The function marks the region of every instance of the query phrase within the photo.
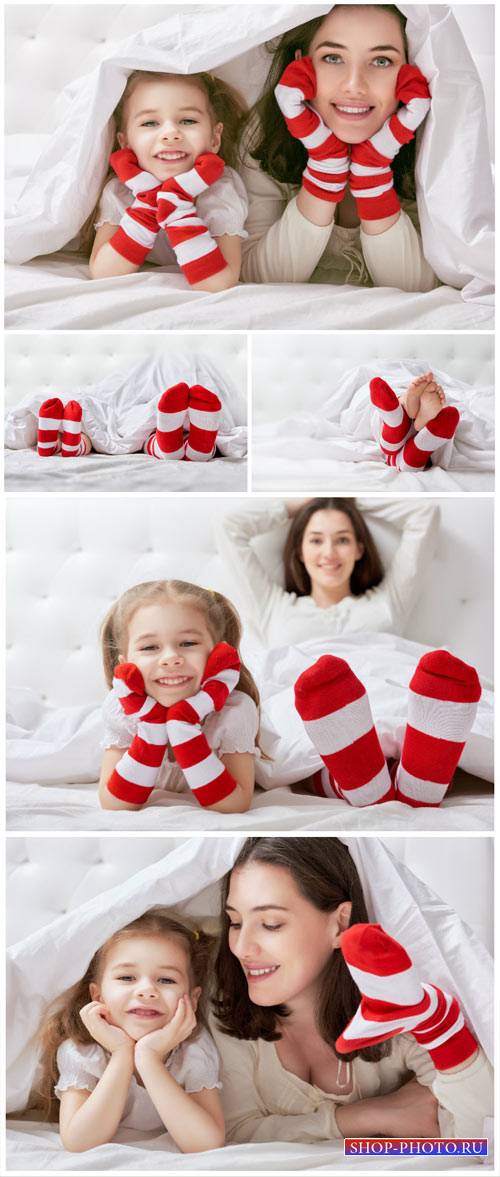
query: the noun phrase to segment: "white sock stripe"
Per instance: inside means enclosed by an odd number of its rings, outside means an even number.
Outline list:
[[[38,429],[41,431],[57,431],[61,428],[62,420],[61,418],[38,417]]]
[[[179,187],[188,197],[195,198],[205,191],[209,186],[206,182],[196,170],[194,166],[189,172],[178,175],[175,179]]]
[[[188,413],[190,423],[201,429],[211,432],[215,431],[218,426],[220,415],[220,409],[215,409],[211,411],[207,410],[199,410],[190,407]]]
[[[373,726],[373,720],[366,692],[362,697],[340,708],[328,715],[315,720],[304,720],[304,726],[314,746],[320,755],[331,755],[349,746],[356,740],[370,731]]]
[[[462,703],[431,698],[417,693],[410,688],[408,716],[408,722],[412,727],[425,734],[438,739],[461,743],[467,739],[473,725],[477,710],[477,703]]]
[[[391,161],[401,148],[401,145],[392,132],[389,125],[389,120],[381,129],[373,135],[369,141],[380,154]]]
[[[339,182],[324,181],[312,174],[311,174],[307,165],[303,173],[303,177],[311,183],[325,191],[332,192],[342,192],[346,185],[346,180]]]
[[[39,439],[37,443],[38,449],[47,449],[54,450],[57,444],[57,437],[53,441],[47,442],[42,442]]]
[[[62,426],[63,432],[70,433],[75,435],[81,433],[82,429],[82,418],[78,421],[73,420],[68,418],[63,418]]]
[[[182,770],[191,789],[198,789],[211,782],[220,775],[224,767],[221,761],[215,753],[210,750],[209,754],[202,760],[186,769]]]
[[[405,443],[413,434],[413,423],[410,422],[409,428],[403,437],[397,442],[391,442],[386,440],[382,435],[382,427],[380,428],[379,441],[381,446],[386,450],[397,453],[401,450]]]
[[[338,793],[332,783],[328,769],[323,765],[320,776],[322,788],[326,796],[338,799]]]
[[[403,798],[407,797],[412,800],[419,801],[430,804],[439,804],[443,799],[448,789],[449,785],[423,780],[412,775],[400,764],[397,771],[396,778],[396,784],[397,790]]]
[[[150,230],[133,218],[126,211],[120,223],[120,226],[126,235],[136,243],[146,247],[151,248],[156,239],[157,231]]]
[[[132,758],[127,751],[116,766],[116,771],[125,779],[129,782],[133,783],[146,789],[150,789],[154,787],[159,771],[158,767],[153,767],[142,764]]]
[[[167,721],[167,733],[170,744],[174,747],[184,744],[195,738],[199,733],[199,725],[194,723],[187,723],[185,720],[171,719]]]
[[[377,167],[369,165],[365,165],[355,162],[351,162],[350,169],[352,175],[363,177],[380,175],[380,176],[388,174],[390,170],[388,165]]]
[[[361,969],[349,963],[349,970],[358,988],[364,996],[402,1006],[404,1008],[421,1002],[425,994],[422,984],[413,965],[401,971],[388,974],[381,976]],[[430,1007],[428,1012],[419,1015],[419,1020],[427,1019],[433,1011]],[[393,1016],[397,1017],[397,1010]]]
[[[426,1037],[425,1040],[425,1049],[429,1051],[438,1048],[446,1042],[461,1030],[465,1024],[463,1013],[459,1009],[456,1019],[448,1029],[441,1034],[431,1040]],[[416,1041],[419,1041],[418,1036]]]
[[[317,171],[328,174],[336,175],[348,172],[349,164],[348,156],[342,157],[333,157],[326,159],[317,159],[310,153],[308,160],[308,166]]]
[[[81,448],[82,444],[83,443],[79,442],[73,445],[67,443],[63,441],[61,449],[61,452],[67,454],[73,454],[77,455],[81,452],[83,452]]]
[[[343,796],[353,807],[369,805],[377,802],[387,793],[390,787],[391,783],[389,772],[386,763],[379,773],[368,782],[361,786],[351,789],[343,788]]]
[[[214,456],[216,447],[214,446],[210,452],[206,452],[194,449],[188,440],[186,444],[185,457],[191,461],[200,462],[211,460]]]
[[[366,189],[362,189],[355,186],[351,185],[351,190],[355,198],[362,198],[366,199],[379,196],[389,191],[393,188],[393,181],[391,177],[391,181],[386,184]]]
[[[415,131],[424,119],[429,111],[431,103],[430,98],[416,96],[408,101],[407,105],[396,112],[396,116],[401,125],[410,130]]]
[[[208,230],[203,234],[198,235],[181,243],[177,244],[170,243],[174,249],[179,266],[183,266],[191,262],[202,258],[213,252],[218,248],[216,243]]]
[[[126,180],[122,181],[127,187],[135,195],[142,192],[150,191],[159,186],[159,180],[145,171],[140,171],[135,175],[130,177]]]
[[[207,679],[207,683],[212,682],[220,682],[226,685],[230,694],[235,688],[236,690],[240,675],[240,669],[229,667],[220,671],[209,679]]]
[[[166,727],[166,723],[149,723],[145,720],[141,720],[138,725],[137,735],[148,744],[155,746],[166,746],[167,742]]]
[[[320,147],[327,141],[331,134],[330,130],[319,120],[318,125],[315,130],[311,132],[300,140],[308,152]]]
[[[157,409],[157,429],[163,432],[172,432],[184,425],[187,413],[186,409],[168,412]]]
[[[359,1007],[353,1019],[343,1032],[342,1037],[348,1041],[367,1040],[378,1038],[382,1035],[390,1036],[391,1032],[401,1030],[408,1033],[417,1026],[422,1019],[422,1015],[412,1017],[406,1016],[402,1012],[400,1018],[396,1016],[392,1019],[384,1020],[383,1022],[367,1020]]]
[[[306,108],[304,94],[299,88],[278,83],[274,91],[277,102],[283,114],[286,119],[292,119],[300,116]]]
[[[391,428],[399,426],[404,421],[404,412],[402,406],[399,404],[395,409],[388,410],[375,405],[376,408],[382,418],[384,424]]]
[[[424,453],[432,453],[446,445],[449,438],[433,434],[425,427],[416,433],[414,441],[417,449]]]
[[[160,446],[156,434],[150,439],[149,450],[151,455],[160,460],[182,460],[185,454],[185,442],[178,450],[163,450]]]

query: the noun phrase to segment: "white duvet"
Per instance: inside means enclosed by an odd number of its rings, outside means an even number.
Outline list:
[[[495,440],[494,387],[469,385],[434,367],[434,376],[442,385],[448,402],[460,410],[460,422],[454,439],[436,456],[431,469],[416,473],[403,473],[385,464],[373,432],[373,411],[369,395],[369,381],[376,375],[383,378],[400,394],[415,376],[428,370],[425,361],[408,359],[357,366],[346,374],[327,400],[314,413],[305,411],[280,420],[253,426],[253,488],[271,490],[306,486],[310,490],[341,486],[342,490],[387,487],[395,491],[492,490],[494,486]],[[307,388],[303,401],[307,404]]]
[[[228,839],[189,838],[164,858],[36,932],[9,950],[7,967],[9,1040],[7,1046],[7,1107],[13,1111],[25,1107],[36,1070],[36,1053],[32,1040],[48,1003],[83,974],[94,951],[108,936],[154,904],[165,903],[200,919],[218,912],[218,881],[231,866],[244,840],[240,836]],[[405,867],[376,839],[345,839],[359,871],[371,920],[380,922],[407,947],[422,974],[459,995],[466,1014],[485,1052],[492,1057],[492,962],[483,944],[447,905]],[[165,1171],[165,1152],[169,1152],[168,1170],[192,1171],[193,1160],[174,1151],[167,1135],[120,1132],[117,1141],[86,1154],[70,1155],[62,1149],[55,1126],[20,1121],[9,1124],[9,1168],[80,1171]],[[356,1171],[359,1163],[343,1158],[342,1141],[322,1144],[252,1144],[235,1146],[196,1156],[196,1171],[313,1170],[331,1172],[331,1165]],[[380,1159],[360,1164],[359,1169],[380,1169]],[[441,1160],[433,1168],[454,1168],[457,1161]],[[384,1160],[384,1168],[400,1168],[401,1162]],[[409,1166],[421,1172],[421,1163],[413,1159]]]
[[[7,325],[13,328],[143,328],[158,329],[282,327],[356,329],[384,328],[477,329],[492,328],[493,255],[492,186],[483,90],[470,54],[450,8],[437,5],[400,5],[408,20],[407,31],[411,57],[431,81],[432,109],[420,136],[416,173],[418,206],[425,254],[444,286],[427,294],[406,295],[392,289],[360,290],[355,287],[247,286],[214,295],[191,291],[182,276],[164,269],[90,283],[84,260],[59,253],[73,241],[98,201],[111,142],[110,117],[132,69],[179,71],[180,60],[184,74],[227,66],[237,57],[248,52],[253,85],[264,78],[265,60],[251,55],[262,42],[331,8],[330,4],[294,5],[242,5],[231,11],[237,19],[228,20],[226,5],[207,6],[200,23],[197,9],[171,12],[165,21],[129,38],[89,75],[67,89],[60,104],[60,118],[56,131],[36,148],[33,136],[15,136],[9,169],[6,256],[11,265],[7,281]],[[449,175],[460,177],[450,203]]]
[[[261,746],[272,759],[259,761],[256,774],[265,792],[258,791],[248,814],[221,815],[202,809],[190,795],[155,791],[144,808],[135,813],[104,811],[98,806],[96,782],[99,774],[103,728],[100,707],[92,705],[49,709],[31,689],[13,688],[9,694],[7,730],[7,821],[10,829],[137,830],[210,830],[267,829],[306,830],[357,829],[479,830],[492,828],[492,797],[488,782],[493,781],[493,697],[489,684],[483,680],[483,692],[474,727],[459,764],[472,778],[456,793],[452,790],[439,809],[411,809],[396,800],[376,807],[354,808],[343,801],[296,794],[287,787],[308,777],[321,763],[293,706],[293,684],[300,673],[322,654],[330,652],[345,658],[366,686],[385,755],[390,758],[399,755],[406,721],[408,684],[418,660],[427,647],[392,635],[378,634],[337,638],[333,641],[315,640],[276,650],[245,649],[245,657],[262,691]]]

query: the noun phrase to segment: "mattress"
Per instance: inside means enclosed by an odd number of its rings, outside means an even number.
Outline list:
[[[4,450],[5,489],[11,491],[101,491],[190,492],[196,494],[215,491],[231,493],[247,491],[247,460],[218,457],[203,465],[202,478],[198,463],[156,461],[143,453],[110,456],[93,452],[88,458],[77,458],[65,463],[58,457],[45,459],[42,463],[34,450]]]

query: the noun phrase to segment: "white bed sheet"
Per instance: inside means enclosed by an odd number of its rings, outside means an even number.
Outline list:
[[[247,491],[247,460],[218,457],[204,464],[200,480],[199,463],[155,461],[143,453],[110,456],[94,453],[86,458],[75,458],[69,464],[58,457],[46,458],[42,463],[34,450],[15,451],[5,449],[4,456],[5,490],[12,491],[62,492],[66,491],[157,492],[182,491],[196,494],[215,491],[233,493]]]
[[[292,792],[289,787],[308,777],[321,763],[293,706],[293,684],[299,673],[325,652],[345,657],[366,686],[385,756],[399,756],[406,721],[408,684],[418,659],[428,647],[391,635],[360,635],[333,640],[315,640],[277,650],[245,649],[245,658],[262,689],[261,744],[272,760],[261,761],[258,771],[266,792],[258,791],[248,814],[221,815],[202,809],[191,795],[155,791],[143,809],[134,813],[106,811],[98,807],[96,783],[99,771],[102,724],[100,709],[92,705],[51,709],[30,689],[13,689],[9,703],[7,731],[7,818],[8,829],[37,830],[187,830],[342,830],[491,830],[493,826],[493,801],[490,783],[493,779],[493,695],[486,680],[474,727],[459,764],[468,776],[445,799],[441,808],[410,808],[395,800],[380,806],[355,808],[338,799],[324,799]]]
[[[459,291],[443,285],[428,293],[409,294],[392,288],[366,289],[348,285],[340,287],[310,284],[242,285],[218,294],[197,292],[190,289],[182,276],[162,267],[149,268],[127,277],[89,281],[87,261],[74,255],[61,253],[39,258],[21,265],[8,265],[5,271],[5,325],[7,329],[77,329],[100,330],[119,329],[180,330],[230,329],[371,330],[494,330],[493,304],[488,298],[465,301]]]

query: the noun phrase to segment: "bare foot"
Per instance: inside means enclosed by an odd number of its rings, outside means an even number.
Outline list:
[[[82,432],[81,435],[81,439],[85,444],[85,452],[82,456],[86,456],[91,453],[92,449],[92,443],[90,439],[86,434]]]
[[[420,405],[418,413],[414,420],[415,429],[419,431],[432,420],[437,416],[446,403],[446,399],[445,394],[441,386],[433,382],[422,394],[420,400]]]
[[[432,372],[415,377],[410,384],[408,388],[399,398],[401,404],[406,411],[411,420],[415,419],[419,410],[420,404],[420,399],[423,392],[432,379]]]

